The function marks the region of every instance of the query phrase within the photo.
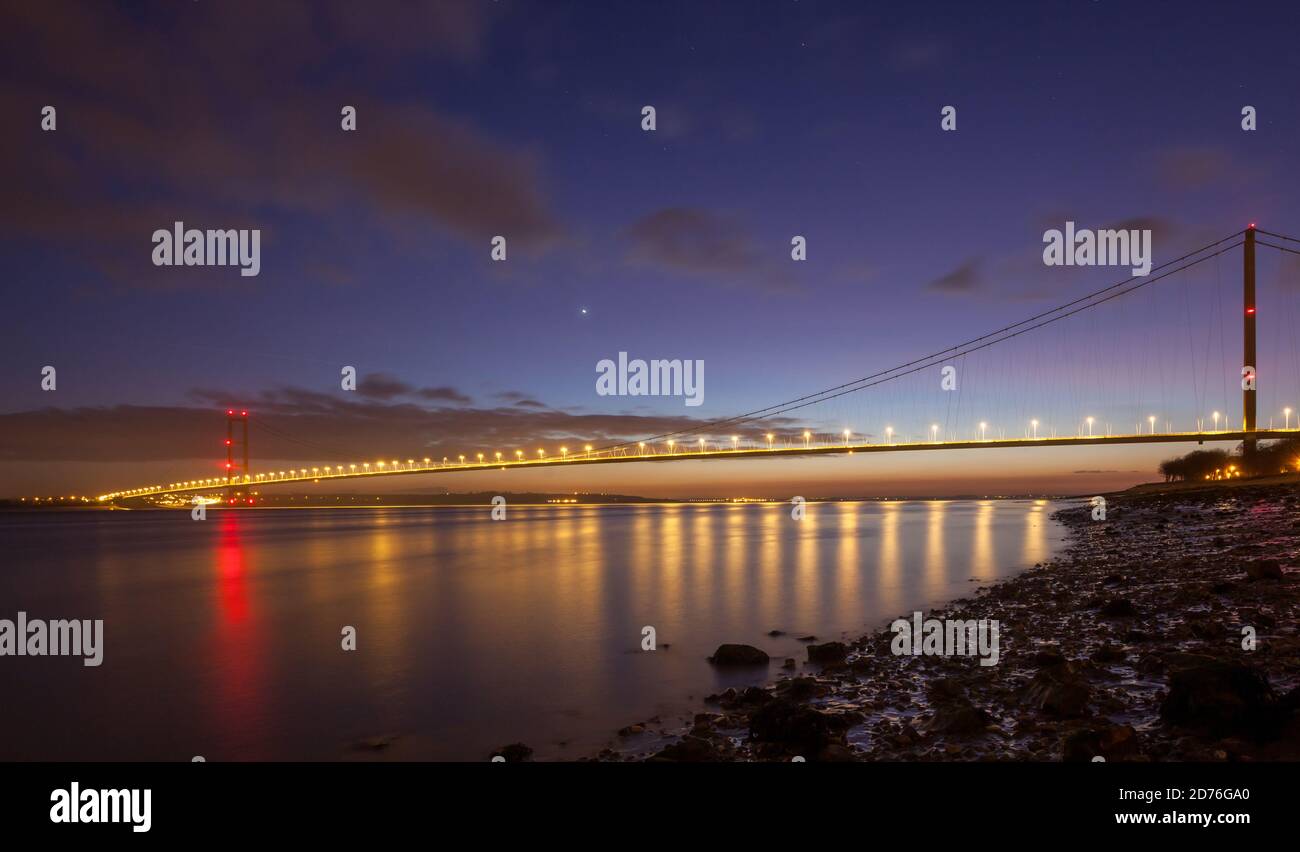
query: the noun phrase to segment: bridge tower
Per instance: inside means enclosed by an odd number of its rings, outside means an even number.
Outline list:
[[[226,466],[226,496],[228,502],[242,501],[245,497],[245,490],[242,486],[245,478],[249,473],[249,449],[248,412],[244,410],[228,409],[226,413],[227,421],[227,435],[225,441],[227,455]],[[235,453],[237,445],[239,452]]]
[[[1243,250],[1243,430],[1249,433],[1256,431],[1257,375],[1255,251],[1256,243],[1256,226],[1251,222],[1245,232]],[[1257,441],[1252,437],[1247,437],[1243,443],[1243,456],[1248,459],[1255,453]]]

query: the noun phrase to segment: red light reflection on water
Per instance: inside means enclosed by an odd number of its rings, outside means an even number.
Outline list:
[[[247,621],[249,613],[248,594],[244,552],[240,534],[239,512],[222,512],[219,531],[220,535],[218,550],[221,613],[225,622],[231,624],[242,624]]]

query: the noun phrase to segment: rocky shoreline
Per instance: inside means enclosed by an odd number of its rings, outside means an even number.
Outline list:
[[[1055,517],[1068,527],[1067,546],[1057,559],[927,614],[931,619],[992,619],[1000,623],[998,664],[984,667],[972,656],[899,656],[890,652],[895,634],[887,628],[849,643],[810,645],[795,674],[789,660],[776,683],[710,696],[688,731],[670,731],[650,720],[622,729],[619,747],[603,750],[595,760],[708,761],[802,760],[951,761],[1048,761],[1071,760],[1205,761],[1300,760],[1300,490],[1294,484],[1253,486],[1233,482],[1234,488],[1168,493],[1111,495],[1105,520],[1094,520],[1089,505],[1059,510]],[[723,646],[714,661],[756,662],[745,646]]]

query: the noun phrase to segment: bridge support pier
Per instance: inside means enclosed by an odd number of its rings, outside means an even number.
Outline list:
[[[1255,225],[1251,223],[1245,232],[1243,250],[1243,431],[1250,433],[1256,431],[1257,405],[1257,369],[1255,257],[1256,233]],[[1243,441],[1243,459],[1249,459],[1255,454],[1257,442],[1253,436]]]
[[[245,499],[244,479],[249,473],[248,415],[246,410],[239,411],[227,409],[227,436],[225,442],[227,451],[226,472],[227,485],[224,495],[227,503],[237,502],[242,503]],[[241,463],[236,463],[235,447],[237,426],[240,433],[238,440],[240,449]]]

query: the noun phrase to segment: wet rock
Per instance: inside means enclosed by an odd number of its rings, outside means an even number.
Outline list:
[[[1102,756],[1107,761],[1114,761],[1131,759],[1139,754],[1140,743],[1135,729],[1127,725],[1102,725],[1075,730],[1066,735],[1062,743],[1062,760],[1067,762],[1082,761],[1090,761],[1097,756]]]
[[[842,661],[847,657],[848,648],[843,642],[829,642],[822,644],[813,644],[806,646],[809,662],[820,663],[833,663]]]
[[[1126,651],[1121,647],[1109,644],[1104,644],[1095,649],[1090,659],[1100,663],[1106,664],[1123,662],[1127,656]]]
[[[770,637],[777,637],[785,635],[784,631],[773,629],[766,634]]]
[[[1276,560],[1270,559],[1265,559],[1247,562],[1245,568],[1248,579],[1253,581],[1264,580],[1281,580],[1284,576],[1280,563]]]
[[[770,658],[767,653],[753,646],[742,644],[724,644],[719,646],[713,655],[708,658],[709,662],[717,666],[749,666],[768,665]]]
[[[809,677],[798,677],[786,681],[781,687],[782,697],[797,701],[806,701],[816,696],[821,691],[816,679]]]
[[[959,681],[954,678],[940,678],[930,683],[927,689],[927,693],[932,701],[940,702],[965,698],[965,690]]]
[[[805,636],[797,637],[797,641],[804,642],[815,642],[817,637],[813,635],[807,635]]]
[[[618,731],[618,735],[622,737],[627,737],[642,733],[646,730],[644,725],[640,724],[634,724],[623,728]]]
[[[708,740],[701,737],[687,735],[679,741],[666,747],[649,759],[653,762],[711,762],[719,760],[721,756],[716,747]]]
[[[1175,670],[1170,673],[1168,692],[1160,708],[1160,716],[1167,724],[1203,730],[1215,736],[1235,734],[1260,735],[1272,715],[1276,698],[1267,680],[1259,671],[1240,663],[1213,661]]]
[[[817,754],[835,739],[835,726],[830,716],[807,705],[784,698],[767,703],[750,717],[750,736],[754,741],[776,743],[804,754]]]
[[[1024,701],[1032,707],[1048,715],[1065,718],[1083,716],[1092,693],[1089,687],[1079,674],[1074,664],[1068,663],[1038,670],[1024,693]]]
[[[1132,602],[1124,598],[1114,598],[1105,602],[1099,609],[1099,615],[1103,618],[1128,618],[1135,617],[1139,614]]]
[[[744,705],[758,705],[773,700],[773,696],[762,688],[752,686],[747,688],[737,696],[736,702]]]
[[[938,707],[933,717],[925,727],[929,734],[942,734],[950,736],[966,736],[984,731],[993,719],[986,711],[975,706],[965,699],[960,699],[948,702]]]
[[[534,750],[521,742],[507,745],[493,751],[490,757],[503,757],[506,762],[525,762],[530,761]]]
[[[1054,648],[1042,648],[1034,654],[1033,661],[1034,665],[1040,668],[1044,668],[1064,664],[1067,660],[1060,651]]]
[[[845,745],[837,743],[832,743],[824,748],[817,756],[817,760],[821,762],[851,762],[855,760],[854,754],[850,748]]]

